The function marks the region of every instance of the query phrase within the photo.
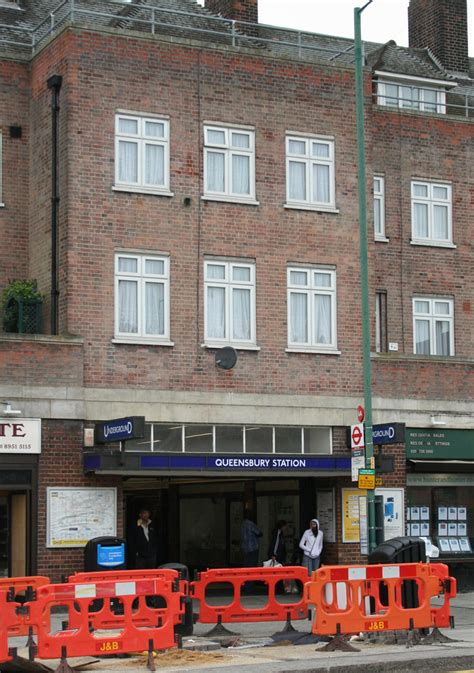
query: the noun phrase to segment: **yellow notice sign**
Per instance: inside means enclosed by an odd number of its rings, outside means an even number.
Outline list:
[[[360,469],[358,476],[358,487],[361,489],[366,489],[370,490],[375,489],[375,470],[371,469]]]
[[[343,528],[343,543],[357,543],[360,541],[359,524],[359,497],[366,495],[366,491],[357,489],[343,488],[342,491],[342,510],[343,518],[342,522]]]

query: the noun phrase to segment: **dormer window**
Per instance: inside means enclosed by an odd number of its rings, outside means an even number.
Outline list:
[[[405,81],[391,81],[387,79],[379,79],[377,82],[377,101],[378,105],[401,109],[412,110],[431,113],[446,114],[446,88],[438,86],[431,82],[414,81],[407,78]]]

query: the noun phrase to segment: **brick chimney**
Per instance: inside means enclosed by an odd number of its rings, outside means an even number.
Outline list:
[[[468,46],[467,0],[410,0],[408,11],[409,35],[409,46],[416,48],[429,48],[447,70],[469,73]]]
[[[205,6],[212,14],[220,15],[225,18],[258,24],[258,0],[205,0]]]

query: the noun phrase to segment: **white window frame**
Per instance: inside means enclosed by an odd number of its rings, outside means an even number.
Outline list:
[[[209,258],[204,261],[204,340],[206,346],[217,347],[232,345],[237,348],[257,350],[256,341],[256,268],[255,263],[244,260],[231,260],[220,258]],[[232,337],[233,329],[232,319],[233,315],[233,289],[245,289],[250,290],[250,340],[239,340]],[[225,292],[225,337],[221,339],[211,338],[208,333],[208,287],[215,287],[224,288]],[[211,265],[219,265],[224,267],[225,271],[224,279],[207,279],[207,268]],[[250,281],[232,281],[232,272],[234,268],[246,268],[250,270]]]
[[[170,122],[168,118],[160,116],[150,116],[121,112],[116,112],[115,117],[115,179],[114,190],[119,191],[135,192],[158,195],[173,196],[170,190]],[[147,145],[159,146],[163,147],[164,161],[164,184],[159,186],[145,183],[145,149]],[[137,182],[121,181],[119,175],[119,147],[120,141],[132,142],[137,145]],[[155,136],[147,136],[145,132],[147,122],[164,124],[164,135],[162,139]],[[136,122],[138,130],[136,135],[119,131],[119,124],[122,119]]]
[[[203,129],[203,165],[204,169],[203,182],[203,198],[208,200],[229,201],[239,203],[258,205],[256,198],[255,173],[255,130],[247,127],[230,126],[217,124],[204,124]],[[232,191],[232,157],[237,155],[249,157],[249,194],[236,193]],[[223,154],[224,158],[224,191],[213,191],[207,188],[208,178],[208,152]],[[249,148],[232,147],[232,133],[247,135],[249,139]],[[209,131],[224,133],[225,139],[223,144],[209,142]]]
[[[174,346],[170,339],[170,260],[168,255],[125,252],[116,252],[114,264],[115,327],[115,335],[114,342],[121,343],[142,343]],[[138,329],[137,333],[119,332],[119,280],[130,280],[138,283],[137,297]],[[145,300],[145,283],[156,283],[164,286],[164,333],[160,335],[150,335],[145,333],[145,323],[146,315]],[[147,260],[164,262],[164,274],[151,274],[145,273],[145,264]],[[119,258],[133,259],[137,261],[137,272],[127,272],[119,271]]]
[[[376,174],[373,178],[373,189],[374,207],[373,211],[374,225],[374,239],[379,241],[386,242],[388,241],[385,230],[385,176]],[[380,203],[379,209],[380,215],[380,230],[377,232],[376,225],[375,204]]]
[[[287,132],[285,139],[286,169],[286,202],[285,206],[289,208],[301,208],[315,210],[322,210],[335,211],[335,142],[334,137],[301,135],[294,133]],[[316,200],[313,195],[312,167],[318,165],[329,166],[329,191],[330,189],[329,201],[325,202]],[[294,199],[290,198],[290,162],[300,163],[305,165],[305,175],[306,193],[304,199]],[[313,157],[311,154],[311,143],[323,144],[327,145],[329,150],[327,158],[323,157]],[[301,142],[305,144],[305,152],[302,154],[290,153],[290,141]]]
[[[452,247],[453,243],[452,210],[452,186],[450,183],[436,182],[426,180],[412,179],[411,184],[411,215],[412,243],[419,244],[439,246],[448,246]],[[434,212],[434,206],[442,206],[447,208],[448,232],[447,238],[443,239],[436,239],[433,234]],[[428,212],[428,235],[426,238],[415,236],[415,204],[423,204],[427,206]],[[434,190],[437,188],[447,189],[448,195],[447,199],[445,200],[434,197]],[[427,197],[414,196],[415,186],[422,186],[427,188]]]
[[[288,333],[287,337],[288,343],[287,352],[304,352],[341,354],[337,347],[337,299],[336,272],[335,268],[319,267],[307,267],[292,265],[287,267],[287,323]],[[314,318],[313,314],[314,306],[313,300],[315,295],[325,295],[331,297],[331,328],[332,342],[328,344],[317,343],[314,337]],[[292,293],[307,295],[307,308],[308,342],[291,341],[291,305],[290,298]],[[319,287],[314,284],[314,273],[325,273],[331,275],[331,287]],[[291,279],[291,272],[306,273],[308,281],[306,285],[292,284]]]
[[[454,299],[447,297],[437,297],[418,295],[413,297],[412,303],[413,321],[413,350],[414,354],[429,356],[447,357],[451,357],[455,355],[454,342]],[[421,354],[416,352],[416,324],[417,320],[429,321],[430,337],[430,354]],[[449,340],[450,356],[439,355],[436,351],[436,321],[448,322],[450,326]],[[416,313],[415,306],[417,301],[429,302],[429,313]],[[449,305],[449,314],[444,314],[436,313],[436,303],[441,303]]]
[[[446,90],[444,89],[426,85],[421,83],[389,81],[378,80],[377,85],[377,103],[382,106],[407,110],[411,110],[428,113],[446,114]],[[417,89],[419,97],[417,102],[403,96],[405,88],[409,88],[412,92]],[[426,92],[428,91],[437,93],[435,102],[425,100]],[[387,86],[393,86],[397,87],[397,95],[393,96],[387,93]],[[436,111],[429,108],[434,105],[436,106]]]

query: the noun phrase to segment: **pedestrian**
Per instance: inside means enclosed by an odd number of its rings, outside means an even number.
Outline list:
[[[268,550],[268,558],[277,563],[284,565],[286,562],[286,557],[287,555],[285,541],[285,535],[287,528],[287,522],[284,520],[278,520],[271,537]]]
[[[320,557],[323,546],[323,533],[320,529],[318,520],[313,518],[310,522],[310,528],[305,531],[300,541],[299,546],[303,551],[302,565],[307,568],[309,577],[313,572],[319,568],[320,564]]]
[[[262,533],[252,519],[251,512],[247,509],[244,513],[244,517],[241,528],[241,548],[243,555],[243,567],[257,567],[259,562],[259,538],[262,537]]]
[[[158,548],[157,541],[157,533],[153,522],[151,519],[151,514],[150,510],[146,508],[142,508],[139,513],[139,517],[136,527],[131,531],[130,540],[130,549],[133,567],[136,569],[151,569],[156,568]]]

